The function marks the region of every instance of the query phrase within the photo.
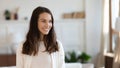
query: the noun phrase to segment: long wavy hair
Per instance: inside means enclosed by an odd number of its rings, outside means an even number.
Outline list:
[[[38,55],[38,52],[40,44],[39,45],[41,37],[41,33],[38,28],[38,21],[39,15],[45,12],[50,14],[51,15],[52,23],[52,27],[48,34],[43,37],[43,41],[46,48],[46,50],[45,51],[49,53],[55,52],[58,51],[58,44],[56,38],[56,34],[54,28],[54,20],[53,16],[51,12],[48,8],[39,6],[39,8],[38,6],[35,10],[34,8],[30,21],[30,24],[28,33],[27,33],[25,42],[23,44],[22,53],[25,54],[30,55],[34,55],[34,57],[37,53]]]

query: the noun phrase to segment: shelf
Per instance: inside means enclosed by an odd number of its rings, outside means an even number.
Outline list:
[[[55,22],[73,22],[73,21],[77,22],[82,21],[80,22],[85,22],[85,19],[63,19],[59,20],[55,20]]]

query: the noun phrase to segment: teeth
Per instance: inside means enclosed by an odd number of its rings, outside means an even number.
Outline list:
[[[46,29],[44,30],[48,30],[50,29]]]
[[[46,29],[44,30],[48,30],[50,29]]]

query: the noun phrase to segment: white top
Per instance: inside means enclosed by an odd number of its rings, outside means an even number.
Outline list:
[[[24,45],[22,44],[17,48],[17,57],[16,57],[16,68],[31,68],[31,65],[34,62],[33,59],[34,59],[34,56],[31,55],[31,56],[30,55],[22,54],[22,46]],[[65,68],[65,62],[64,62],[64,58],[66,57],[64,56],[64,50],[63,50],[63,47],[61,42],[57,40],[58,43],[59,51],[56,52],[54,52],[49,55],[51,56],[51,61],[52,63],[51,64],[52,64],[52,67],[51,68]],[[36,67],[33,67],[36,68]],[[37,67],[40,68],[40,67]],[[35,62],[37,62],[35,61]],[[49,58],[48,58],[49,59]],[[42,61],[42,60],[41,60]],[[49,60],[48,60],[49,61]],[[47,65],[46,65],[47,66]],[[49,68],[50,68],[50,67]]]
[[[52,61],[51,55],[47,52],[42,52],[46,50],[45,46],[43,42],[40,42],[40,45],[38,55],[34,56],[33,57],[32,61],[31,62],[31,68],[51,68],[52,66],[52,62],[51,59]]]

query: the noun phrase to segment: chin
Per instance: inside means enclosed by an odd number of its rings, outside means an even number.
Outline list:
[[[40,32],[44,35],[48,35],[49,33],[49,31],[45,31],[47,32]]]
[[[48,33],[44,33],[44,35],[48,35]]]

